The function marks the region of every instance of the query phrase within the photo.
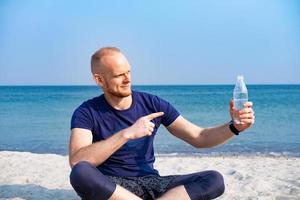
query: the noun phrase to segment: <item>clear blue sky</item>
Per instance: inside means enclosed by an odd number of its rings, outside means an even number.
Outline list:
[[[115,46],[120,48],[127,57],[132,67],[133,84],[234,84],[237,74],[243,74],[248,84],[300,83],[300,1],[294,0],[215,0],[199,1],[183,0],[179,1],[173,0],[132,1],[116,0],[112,1],[30,0],[0,0],[0,85],[53,85],[94,84],[90,72],[90,57],[94,51],[103,46]]]

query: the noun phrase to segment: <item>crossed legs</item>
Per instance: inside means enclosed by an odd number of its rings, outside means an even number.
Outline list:
[[[137,196],[133,193],[121,186],[116,184],[112,181],[106,176],[101,173],[98,169],[87,162],[83,161],[84,162],[80,162],[74,166],[70,175],[70,181],[77,194],[85,200],[130,200],[140,200],[141,198]],[[175,176],[166,189],[166,192],[161,195],[158,199],[161,200],[165,200],[169,199],[176,200],[176,199],[185,200],[212,199],[217,197],[224,193],[224,184],[222,175],[215,171],[204,171],[186,175],[179,175]]]

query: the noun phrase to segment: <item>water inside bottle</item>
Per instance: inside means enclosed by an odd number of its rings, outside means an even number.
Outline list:
[[[240,110],[244,108],[244,103],[248,101],[248,93],[234,93],[234,106],[236,110]]]
[[[234,93],[234,106],[235,110],[240,110],[244,108],[244,102],[245,104],[248,100],[248,93]],[[240,124],[240,120],[238,114],[236,114],[236,117],[234,114],[233,118],[235,122],[235,123]]]
[[[245,99],[234,99],[234,106],[236,110],[240,110],[244,108],[244,103],[245,103],[249,100]]]

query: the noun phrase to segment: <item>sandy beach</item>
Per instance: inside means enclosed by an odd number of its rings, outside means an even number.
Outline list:
[[[155,166],[160,172],[161,175],[178,174],[183,174],[206,170],[216,170],[223,174],[226,186],[226,190],[223,196],[217,199],[240,199],[268,199],[273,200],[300,199],[300,158],[291,157],[251,156],[230,156],[226,157],[216,156],[209,157],[165,156],[158,156],[156,161]],[[68,161],[68,157],[54,154],[36,154],[25,152],[18,152],[2,151],[0,154],[0,199],[12,199],[17,200],[26,199],[39,200],[43,199],[47,200],[60,199],[79,199],[69,183],[68,177],[70,172]]]

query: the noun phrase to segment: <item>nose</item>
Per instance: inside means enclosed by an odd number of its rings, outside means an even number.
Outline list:
[[[129,82],[130,82],[130,77],[131,79],[130,74],[130,72],[128,72],[124,74],[124,81]]]

